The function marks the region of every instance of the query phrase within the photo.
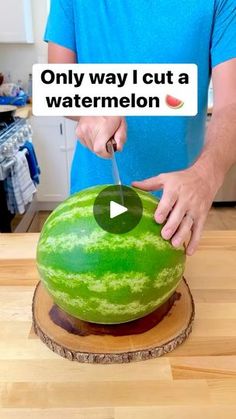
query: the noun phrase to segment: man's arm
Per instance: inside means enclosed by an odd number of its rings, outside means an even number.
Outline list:
[[[230,168],[236,161],[236,58],[214,67],[213,72],[214,102],[214,109],[212,119],[207,130],[205,145],[203,150],[200,156],[193,166],[186,170],[172,173],[164,174],[139,182],[134,182],[134,186],[138,187],[145,190],[154,190],[163,189],[163,196],[155,214],[155,218],[158,223],[163,223],[167,218],[167,222],[162,230],[162,236],[166,239],[171,239],[173,246],[178,247],[186,241],[189,236],[191,237],[187,248],[187,254],[192,255],[197,247],[206,218],[215,196],[222,184],[225,176]]]
[[[75,64],[76,62],[76,56],[75,52],[69,49],[53,43],[49,42],[48,45],[48,63],[53,64]],[[78,121],[78,117],[68,117],[68,119],[75,120],[73,121]]]
[[[227,172],[236,161],[236,58],[225,63],[219,65],[214,68],[212,75],[214,94],[214,106],[212,118],[207,129],[205,146],[195,166],[204,169],[205,166],[210,167],[212,166],[212,172],[214,173],[216,180],[220,184],[222,183]]]
[[[75,52],[69,49],[53,43],[49,42],[48,45],[48,62],[51,64],[73,64],[77,62],[76,60],[77,60]]]
[[[122,151],[127,135],[127,130],[125,118],[119,117],[68,117],[68,119],[78,122],[76,134],[82,144],[101,157],[107,158],[111,156],[107,151],[106,144],[113,136],[116,142],[118,151]],[[52,64],[73,64],[77,62],[77,57],[74,51],[50,42],[48,44],[48,62]]]
[[[76,62],[76,56],[75,52],[69,49],[53,43],[49,42],[48,45],[48,63],[53,64],[75,64]],[[68,117],[68,119],[75,120],[73,121],[78,121],[78,117]]]

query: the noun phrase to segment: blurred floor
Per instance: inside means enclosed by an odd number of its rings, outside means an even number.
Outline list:
[[[231,208],[224,207],[220,208],[214,207],[210,210],[205,227],[206,230],[236,230],[236,206]]]

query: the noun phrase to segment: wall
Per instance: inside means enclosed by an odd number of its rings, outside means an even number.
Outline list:
[[[47,61],[47,45],[43,41],[43,37],[47,18],[48,6],[48,0],[32,0],[34,36],[35,43],[33,45],[21,44],[0,44],[0,72],[6,73],[10,71],[13,80],[15,81],[22,80],[25,86],[27,86],[28,75],[32,72],[32,66],[34,63],[45,62]]]

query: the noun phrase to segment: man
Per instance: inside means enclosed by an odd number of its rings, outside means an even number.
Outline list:
[[[52,0],[51,8],[45,38],[49,43],[49,63],[194,63],[198,65],[199,75],[199,108],[197,117],[137,117],[127,118],[127,126],[124,118],[116,117],[84,117],[78,118],[77,134],[79,138],[72,167],[71,192],[96,184],[112,183],[109,161],[98,157],[109,157],[106,148],[106,143],[113,135],[117,143],[119,151],[123,150],[118,157],[123,182],[148,191],[164,190],[154,218],[159,223],[166,222],[162,230],[162,236],[166,239],[171,239],[173,246],[178,247],[191,235],[187,248],[187,254],[192,255],[196,249],[211,204],[229,169],[236,161],[236,0],[169,0],[56,0]],[[214,88],[214,110],[211,122],[205,136],[205,123],[208,87],[211,74]]]

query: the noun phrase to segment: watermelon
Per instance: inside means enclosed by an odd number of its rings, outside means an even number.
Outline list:
[[[180,109],[182,106],[183,108],[184,102],[172,96],[168,95],[166,97],[166,103],[168,107],[175,109]]]
[[[142,201],[144,211],[141,221],[132,231],[124,234],[112,234],[101,229],[93,217],[93,204],[98,195],[106,186],[97,186],[80,192],[70,197],[58,207],[48,218],[41,233],[37,248],[37,267],[44,285],[56,304],[68,314],[85,321],[101,324],[115,324],[128,322],[143,317],[162,305],[173,294],[182,278],[185,260],[184,250],[174,248],[169,241],[165,241],[161,236],[161,226],[155,222],[154,215],[158,202],[155,197],[148,193],[135,189]]]

